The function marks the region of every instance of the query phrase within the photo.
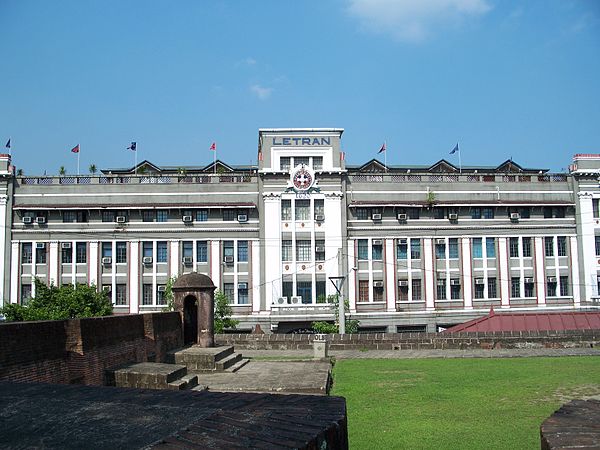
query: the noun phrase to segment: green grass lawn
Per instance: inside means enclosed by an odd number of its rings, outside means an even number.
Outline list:
[[[576,357],[544,358],[531,358],[499,359],[391,359],[379,360],[367,359],[339,360],[334,367],[334,384],[332,394],[346,397],[347,403],[350,447],[354,449],[420,449],[540,449],[539,428],[542,422],[568,399],[600,394],[600,357]]]

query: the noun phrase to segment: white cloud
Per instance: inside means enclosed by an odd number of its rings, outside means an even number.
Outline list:
[[[257,60],[251,57],[246,57],[246,58],[239,60],[235,63],[235,67],[237,68],[242,67],[249,67],[256,66],[257,62]]]
[[[416,42],[423,41],[436,31],[450,24],[456,24],[468,17],[477,17],[486,13],[492,8],[487,0],[349,0],[348,12],[359,19],[363,27],[369,31],[388,34],[399,40]]]
[[[273,91],[273,88],[266,87],[260,86],[262,85],[255,84],[250,87],[250,91],[255,95],[256,95],[258,99],[263,100],[267,100],[271,95]]]

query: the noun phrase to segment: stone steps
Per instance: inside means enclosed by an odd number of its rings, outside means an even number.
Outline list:
[[[229,372],[236,372],[250,362],[251,361],[247,358],[240,358],[236,363],[224,371]]]
[[[193,374],[187,374],[182,377],[172,382],[168,383],[167,387],[168,389],[179,390],[192,389],[198,385],[198,376]]]
[[[215,361],[215,371],[224,371],[234,365],[242,359],[242,355],[237,353],[231,353],[225,357]]]
[[[234,352],[233,346],[227,346],[204,348],[197,346],[191,346],[168,353],[167,360],[172,363],[186,366],[189,372],[198,373],[196,374],[228,371],[231,372],[237,371],[247,363],[239,364],[242,359],[242,355]],[[235,370],[229,370],[234,366]]]

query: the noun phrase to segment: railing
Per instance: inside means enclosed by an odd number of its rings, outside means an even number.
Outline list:
[[[455,183],[459,182],[470,183],[533,183],[566,182],[568,175],[564,174],[549,174],[533,176],[529,175],[511,175],[505,174],[491,175],[471,174],[443,174],[415,175],[409,174],[405,175],[393,174],[358,174],[350,176],[353,183],[419,183],[423,182],[434,183]]]
[[[254,175],[241,174],[221,175],[181,175],[159,176],[152,175],[124,176],[109,175],[93,176],[76,176],[54,177],[45,176],[39,177],[19,177],[18,179],[21,185],[68,185],[119,184],[193,184],[244,183],[249,183],[256,179]]]

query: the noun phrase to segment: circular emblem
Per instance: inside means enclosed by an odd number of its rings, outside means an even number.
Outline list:
[[[313,185],[314,178],[312,174],[308,169],[302,166],[296,169],[292,175],[292,182],[295,189],[304,191],[309,189]]]

